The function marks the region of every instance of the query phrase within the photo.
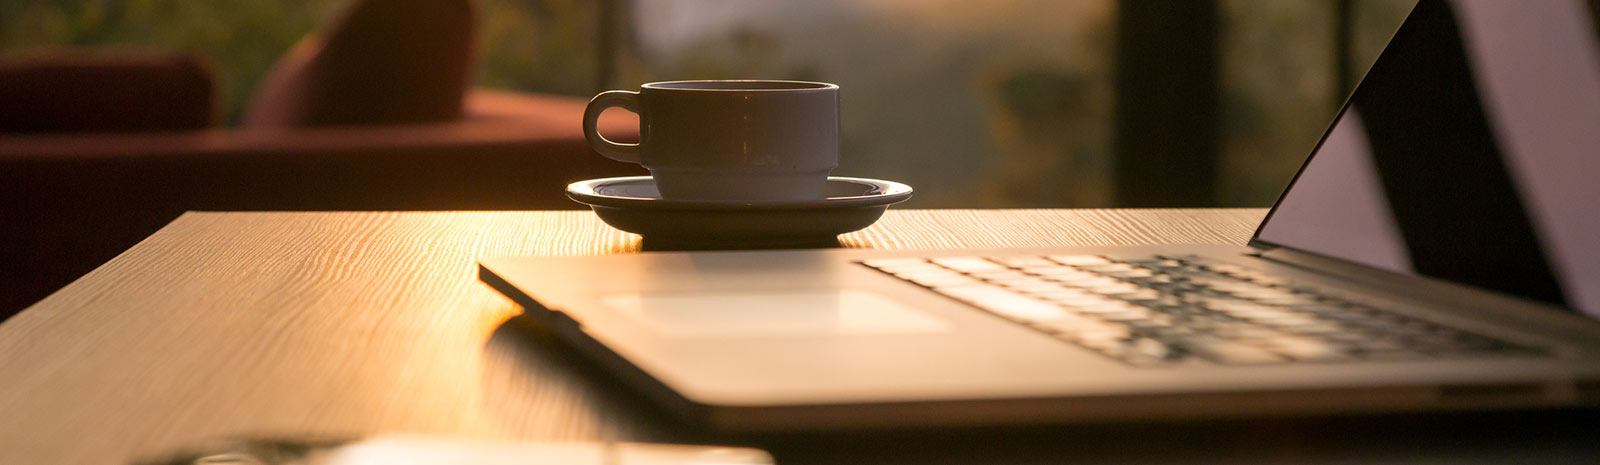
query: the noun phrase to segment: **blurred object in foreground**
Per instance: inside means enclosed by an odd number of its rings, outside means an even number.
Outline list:
[[[579,465],[770,465],[774,460],[766,453],[757,449],[656,444],[605,442],[553,443],[515,442],[418,436],[382,436],[355,441],[266,439],[221,441],[204,444],[164,457],[134,462],[138,465],[217,465],[228,464],[271,465],[502,465],[543,464]]]

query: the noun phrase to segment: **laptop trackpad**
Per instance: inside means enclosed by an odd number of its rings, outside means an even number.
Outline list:
[[[815,291],[729,292],[709,293],[677,292],[643,293],[614,293],[601,296],[601,300],[611,308],[666,336],[707,338],[730,337],[812,336],[834,334],[871,334],[947,332],[950,328],[947,322],[871,292],[854,290],[820,290]]]

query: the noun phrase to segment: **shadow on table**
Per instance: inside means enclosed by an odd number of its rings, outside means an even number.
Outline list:
[[[608,253],[618,254],[645,251],[722,251],[745,250],[782,250],[805,249],[846,248],[858,248],[864,246],[853,244],[847,244],[836,238],[801,242],[763,243],[733,243],[701,242],[674,240],[663,240],[644,238],[636,238],[631,240],[614,244],[607,249]]]
[[[492,332],[485,346],[483,377],[485,414],[493,416],[514,436],[525,437],[573,439],[611,439],[646,442],[692,443],[695,436],[683,434],[687,426],[677,422],[664,411],[640,398],[584,360],[584,355],[557,340],[555,336],[530,316],[519,315],[504,322]]]
[[[640,240],[640,250],[647,251],[703,251],[726,250],[772,250],[793,249],[838,248],[844,245],[836,238],[805,241],[793,241],[762,243],[748,243],[704,242],[645,238]]]
[[[585,361],[583,355],[564,345],[530,317],[520,316],[506,322],[491,335],[486,351],[509,356],[510,364],[485,370],[486,385],[509,382],[540,383],[538,398],[498,399],[508,422],[542,421],[591,426],[618,440],[750,446],[766,449],[782,464],[1047,464],[1062,463],[1125,464],[1244,464],[1267,463],[1341,464],[1436,463],[1467,464],[1563,464],[1600,463],[1600,410],[1431,414],[1128,423],[1097,423],[1057,426],[932,429],[891,432],[840,432],[776,435],[754,435],[703,430],[680,420],[627,387],[623,381]],[[505,395],[524,395],[531,389],[510,389]],[[529,425],[512,429],[525,436]]]

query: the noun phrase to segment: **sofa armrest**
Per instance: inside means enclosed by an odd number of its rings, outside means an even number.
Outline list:
[[[0,172],[9,188],[51,193],[64,191],[117,193],[172,194],[171,201],[192,210],[469,209],[527,209],[574,208],[561,191],[566,183],[595,177],[643,174],[639,167],[606,159],[590,151],[578,125],[584,102],[575,99],[491,94],[473,98],[479,109],[462,121],[429,124],[305,129],[252,129],[151,133],[7,136],[0,144]],[[637,123],[610,115],[602,121],[602,130],[618,138],[637,140]]]

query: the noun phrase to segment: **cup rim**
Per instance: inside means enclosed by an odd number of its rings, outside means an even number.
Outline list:
[[[838,85],[824,82],[789,80],[740,79],[742,80],[683,80],[654,82],[643,84],[642,89],[666,91],[710,92],[808,92],[838,90]],[[753,84],[751,83],[790,85],[794,87],[755,88],[751,87],[730,87],[726,88],[706,87],[679,87],[679,85],[710,84],[715,85],[719,84],[736,86],[740,84]]]

